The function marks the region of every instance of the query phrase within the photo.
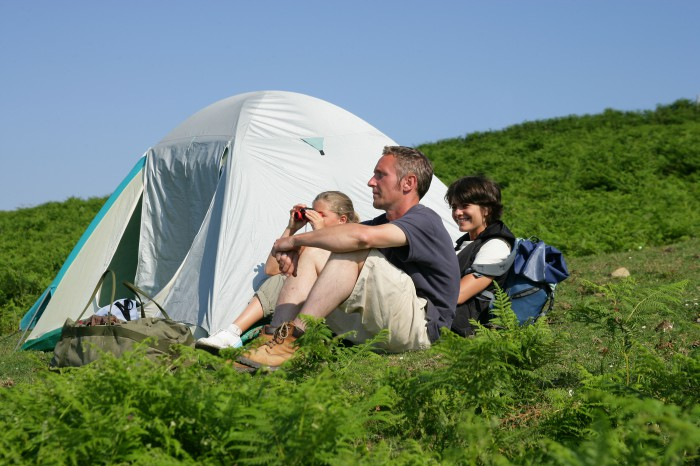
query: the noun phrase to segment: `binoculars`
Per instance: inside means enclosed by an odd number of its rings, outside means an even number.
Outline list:
[[[305,220],[308,221],[308,219],[306,215],[306,211],[308,210],[312,210],[313,209],[301,208],[300,209],[294,212],[293,215],[294,220],[299,221]]]

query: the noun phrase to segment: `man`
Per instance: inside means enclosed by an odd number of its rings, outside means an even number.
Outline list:
[[[459,287],[459,270],[451,239],[437,213],[418,203],[428,189],[433,175],[432,163],[419,150],[401,146],[386,146],[367,185],[372,189],[374,207],[386,211],[383,215],[362,224],[345,224],[279,239],[274,244],[273,251],[283,273],[288,276],[279,298],[272,324],[265,328],[261,336],[265,344],[240,356],[237,362],[251,368],[269,367],[272,371],[292,357],[297,348],[295,342],[306,327],[299,314],[325,319],[335,333],[357,332],[350,339],[356,342],[364,341],[387,328],[389,332],[388,340],[383,344],[386,351],[397,352],[427,348],[438,338],[441,327],[449,327],[454,316]],[[332,253],[322,270],[318,270],[311,257],[299,256],[300,247],[316,247]]]

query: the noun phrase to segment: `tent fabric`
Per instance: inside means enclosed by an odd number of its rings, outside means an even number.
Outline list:
[[[122,193],[133,179],[141,174],[145,161],[145,157],[142,157],[134,166],[129,173],[111,195],[83,234],[78,242],[71,252],[59,271],[57,275],[49,286],[25,315],[21,321],[20,326],[20,330],[26,330],[33,327],[43,311],[51,296],[76,257],[99,224],[104,216],[109,212],[113,205],[120,197]]]
[[[44,334],[61,326],[69,314],[65,309],[80,308],[80,297],[88,298],[104,269],[119,259],[111,256],[116,251],[133,251],[126,254],[137,256],[119,263],[133,264],[133,270],[122,270],[121,276],[132,276],[136,284],[149,292],[165,307],[172,318],[189,324],[205,333],[227,326],[243,310],[254,291],[264,278],[263,266],[271,245],[282,231],[291,205],[302,202],[308,205],[321,191],[338,190],[349,195],[362,219],[373,218],[381,213],[372,207],[372,197],[367,184],[384,146],[397,144],[363,120],[328,102],[301,94],[277,91],[261,91],[234,96],[215,103],[191,116],[147,152],[136,185],[119,193],[68,270],[78,267],[86,271],[72,274],[81,278],[80,284],[73,278],[67,286],[68,273],[60,282],[28,340],[39,339]],[[430,190],[421,202],[437,211],[454,239],[460,236],[444,200],[446,186],[434,177]],[[83,253],[92,257],[76,264]],[[61,309],[52,304],[61,297]],[[135,231],[132,235],[127,227],[129,221]],[[104,230],[111,230],[111,235],[99,234]]]
[[[42,339],[43,335],[50,334],[52,339],[56,337],[55,329],[60,329],[67,318],[76,319],[90,298],[104,270],[110,266],[123,234],[127,227],[141,196],[142,190],[142,170],[144,159],[141,159],[105,204],[71,253],[49,288],[49,301],[43,298],[43,304],[33,306],[24,318],[35,322],[33,328],[22,348],[53,349],[52,344],[46,345]],[[105,304],[104,299],[93,302],[91,309],[93,313],[100,307],[100,303]],[[41,297],[37,303],[42,302]]]
[[[200,228],[209,208],[219,180],[219,163],[226,145],[226,141],[211,141],[209,142],[184,142],[165,146],[160,145],[149,151],[144,173],[144,201],[142,209],[142,225],[139,244],[143,245],[140,252],[136,276],[138,284],[145,290],[152,292],[159,290],[172,278],[182,262]],[[167,248],[161,245],[168,244]]]

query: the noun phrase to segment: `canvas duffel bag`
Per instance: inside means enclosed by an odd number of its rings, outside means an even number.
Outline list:
[[[112,276],[112,298],[110,302],[114,302],[114,291],[116,287],[116,280],[113,272],[108,270],[101,277],[88,303],[76,321],[67,319],[62,329],[61,337],[55,348],[53,357],[50,363],[50,367],[78,367],[94,361],[106,352],[118,356],[132,349],[136,344],[146,341],[146,356],[151,358],[170,353],[172,345],[178,344],[194,347],[194,339],[188,326],[170,319],[164,309],[156,302],[150,299],[159,309],[165,318],[145,316],[140,295],[149,298],[144,292],[131,283],[123,282],[132,291],[140,302],[141,318],[121,323],[111,323],[113,319],[105,319],[106,323],[99,325],[84,325],[79,321],[108,275]]]

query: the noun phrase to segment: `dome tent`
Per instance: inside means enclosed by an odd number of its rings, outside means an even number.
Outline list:
[[[117,298],[132,295],[120,284],[125,280],[134,282],[161,303],[173,319],[191,324],[199,336],[228,325],[244,309],[254,290],[264,278],[263,265],[274,240],[279,236],[291,205],[311,202],[320,191],[339,190],[349,195],[363,220],[378,216],[367,183],[384,146],[397,144],[357,116],[325,101],[297,93],[274,91],[261,91],[237,95],[215,103],[194,114],[146,152],[103,206],[67,259],[53,282],[25,315],[20,327],[31,331],[22,349],[53,349],[66,318],[76,319],[106,268],[117,273]],[[438,211],[453,239],[460,236],[444,200],[446,186],[435,177],[422,203]],[[92,312],[109,303],[111,283],[107,283],[91,305]],[[147,306],[147,313],[155,314],[157,309]]]

